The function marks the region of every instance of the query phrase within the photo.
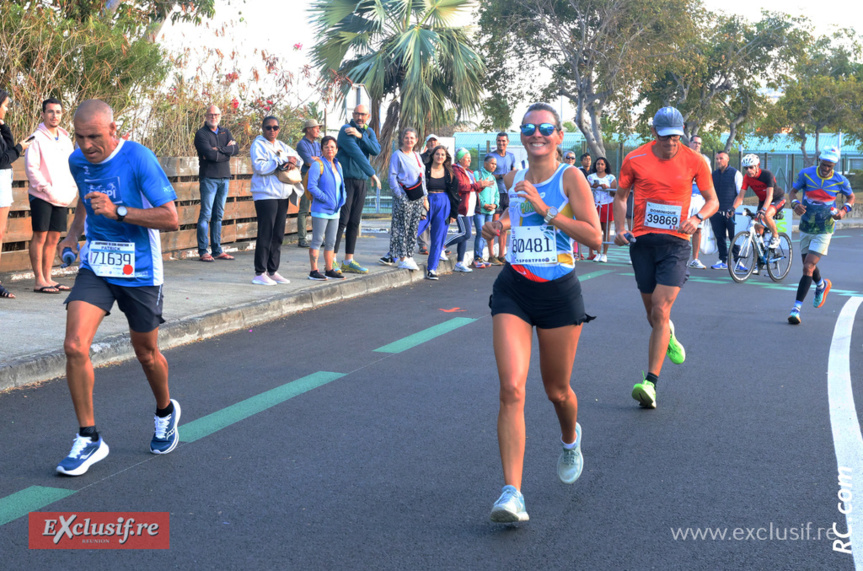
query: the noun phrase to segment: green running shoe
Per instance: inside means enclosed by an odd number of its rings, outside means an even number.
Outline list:
[[[367,274],[369,270],[359,264],[353,259],[343,262],[341,266],[341,271],[347,273]]]
[[[632,391],[632,398],[638,401],[642,408],[656,408],[656,389],[654,383],[645,379],[640,383],[635,384]]]
[[[667,355],[673,364],[681,364],[685,361],[686,355],[685,349],[675,337],[675,331],[673,323],[669,320],[670,336],[667,351]]]

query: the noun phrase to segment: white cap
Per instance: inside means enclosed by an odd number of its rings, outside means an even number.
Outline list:
[[[434,134],[430,134],[426,137],[425,142],[427,143],[432,139],[437,140],[440,138],[436,135]]]

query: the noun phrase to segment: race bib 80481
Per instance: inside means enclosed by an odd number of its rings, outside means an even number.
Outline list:
[[[521,265],[553,265],[558,263],[556,237],[557,239],[557,231],[555,227],[543,224],[539,226],[516,226],[511,228],[511,239],[510,248],[512,264]]]

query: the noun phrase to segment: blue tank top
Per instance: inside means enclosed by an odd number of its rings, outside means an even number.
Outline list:
[[[512,186],[507,192],[510,200],[509,213],[511,224],[506,259],[518,273],[534,281],[550,281],[564,276],[575,270],[575,257],[573,251],[573,239],[563,232],[551,225],[545,223],[543,217],[538,214],[527,200],[517,194],[512,188],[524,178],[529,169],[523,169],[516,173]],[[545,203],[558,209],[560,215],[575,219],[563,187],[563,174],[567,168],[575,168],[571,165],[561,164],[549,180],[534,185]]]

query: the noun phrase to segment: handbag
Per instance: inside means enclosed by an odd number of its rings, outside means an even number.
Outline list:
[[[423,173],[422,175],[423,167],[417,154],[414,152],[413,154],[420,166],[421,172],[420,177],[417,182],[409,187],[399,183],[406,195],[409,201],[414,201],[423,198]]]
[[[302,182],[302,177],[299,168],[288,163],[284,163],[278,167],[275,173],[279,181],[285,184],[294,185]]]

